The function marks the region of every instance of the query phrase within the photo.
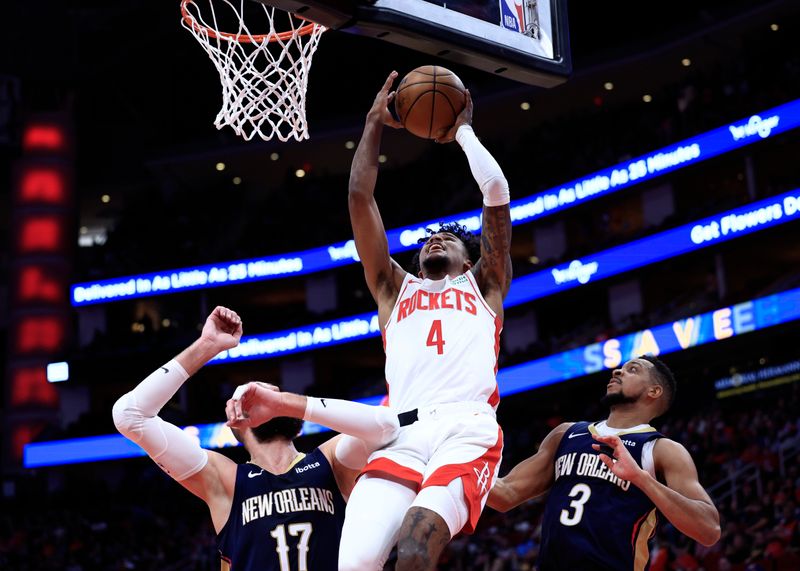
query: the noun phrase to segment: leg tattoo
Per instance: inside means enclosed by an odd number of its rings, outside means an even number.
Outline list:
[[[399,535],[397,551],[398,560],[395,571],[431,571],[435,570],[440,555],[451,538],[449,529],[443,518],[429,509],[418,507],[411,507],[405,517]]]

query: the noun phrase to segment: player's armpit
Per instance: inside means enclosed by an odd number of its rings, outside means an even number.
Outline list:
[[[547,435],[541,444],[537,453],[517,465],[504,478],[499,478],[488,496],[487,505],[492,508],[503,512],[507,511],[523,503],[548,491],[552,485],[554,476],[553,464],[558,447],[565,432],[571,427],[573,423],[562,423]]]
[[[321,444],[319,448],[332,467],[337,484],[343,497],[347,500],[355,484],[356,479],[372,451],[364,442],[350,436],[340,434]]]
[[[208,457],[208,462],[200,472],[186,479],[179,482],[184,488],[205,501],[209,508],[213,524],[216,532],[220,532],[229,518],[233,500],[236,478],[237,464],[229,458],[219,453],[212,451],[207,451]]]

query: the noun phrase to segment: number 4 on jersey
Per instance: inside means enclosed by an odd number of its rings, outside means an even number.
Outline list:
[[[433,320],[426,342],[426,346],[437,348],[437,354],[442,355],[445,342],[443,338],[441,320]]]

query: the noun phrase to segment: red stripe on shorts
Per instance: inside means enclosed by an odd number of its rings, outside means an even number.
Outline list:
[[[446,486],[456,478],[461,478],[469,515],[468,521],[461,531],[467,534],[473,534],[485,502],[485,498],[490,490],[502,454],[503,444],[503,436],[502,429],[498,427],[498,435],[496,443],[480,457],[470,463],[445,465],[439,468],[422,484],[422,488],[433,486]]]
[[[379,472],[387,474],[399,479],[413,483],[419,490],[422,480],[422,474],[410,468],[404,466],[385,457],[379,457],[367,464],[363,469],[361,475],[368,473]]]

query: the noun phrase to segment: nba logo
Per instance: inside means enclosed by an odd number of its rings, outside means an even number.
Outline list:
[[[501,12],[501,26],[507,29],[521,33],[525,32],[525,21],[523,4],[524,0],[499,0]]]

